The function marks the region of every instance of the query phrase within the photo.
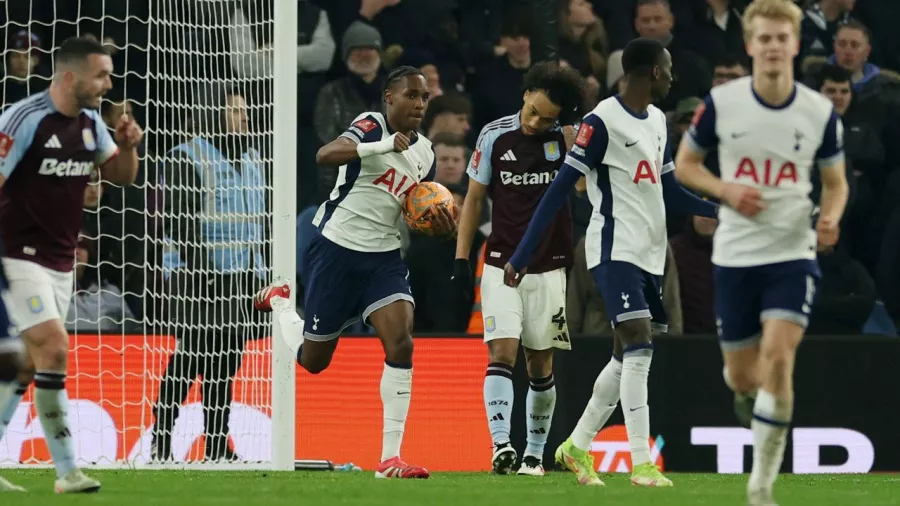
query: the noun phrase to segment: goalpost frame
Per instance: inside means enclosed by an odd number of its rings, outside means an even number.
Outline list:
[[[274,0],[274,23],[273,50],[274,54],[273,129],[274,138],[272,180],[269,184],[273,186],[273,248],[272,257],[273,277],[290,280],[292,305],[296,300],[296,285],[297,213],[296,208],[297,148],[297,69],[298,5],[296,1]],[[295,359],[281,335],[282,330],[277,318],[273,318],[272,352],[272,401],[271,468],[277,470],[294,470],[295,452]]]

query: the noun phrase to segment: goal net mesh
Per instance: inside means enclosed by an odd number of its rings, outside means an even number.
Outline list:
[[[76,0],[58,2],[37,0],[0,0],[3,70],[3,107],[49,86],[53,52],[67,37],[93,35],[112,52],[114,65],[113,87],[102,104],[103,121],[112,126],[121,114],[131,115],[146,131],[140,151],[140,173],[134,185],[126,188],[101,180],[90,185],[85,195],[84,227],[79,245],[74,293],[65,321],[71,337],[68,389],[70,401],[69,417],[79,466],[114,466],[166,459],[175,463],[196,462],[265,463],[271,459],[271,368],[268,320],[252,312],[252,295],[271,274],[272,120],[272,1],[178,0]],[[0,465],[49,463],[50,459],[29,389],[17,410],[9,414],[8,430],[0,445]],[[246,132],[242,132],[242,102],[246,102]],[[192,152],[172,150],[188,142]],[[254,165],[262,177],[254,180]]]

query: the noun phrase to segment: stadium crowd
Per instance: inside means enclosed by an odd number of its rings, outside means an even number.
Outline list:
[[[670,145],[676,146],[709,88],[748,74],[750,65],[743,44],[740,20],[745,0],[345,0],[298,0],[297,212],[298,266],[316,230],[311,221],[318,205],[329,198],[338,169],[315,165],[316,150],[340,134],[363,111],[380,110],[384,76],[395,65],[413,65],[426,73],[432,96],[421,132],[434,142],[438,181],[452,190],[461,205],[466,197],[466,167],[479,130],[488,122],[520,110],[522,77],[539,58],[555,58],[585,75],[590,105],[616,92],[622,76],[621,48],[636,35],[661,40],[672,54],[675,80],[670,95],[658,105],[670,118]],[[142,167],[136,186],[124,189],[98,181],[85,194],[85,230],[78,251],[78,289],[67,321],[72,330],[130,331],[164,317],[166,285],[172,289],[180,265],[195,273],[216,267],[195,263],[209,253],[187,246],[200,244],[186,214],[197,210],[165,184],[179,165],[171,162],[168,152],[202,132],[238,143],[239,150],[221,150],[232,161],[251,154],[260,162],[271,157],[271,31],[262,29],[271,18],[271,1],[256,0],[195,2],[188,0],[157,2],[153,9],[141,0],[116,2],[35,0],[10,3],[0,17],[6,39],[1,103],[9,104],[48,87],[53,46],[71,34],[93,34],[111,49],[116,67],[115,87],[102,107],[103,118],[110,126],[123,114],[132,114],[148,131]],[[843,121],[851,195],[838,247],[819,256],[824,275],[811,318],[810,334],[895,334],[900,320],[900,169],[900,34],[893,25],[900,16],[900,2],[889,0],[822,0],[798,2],[805,10],[797,72],[803,82],[830,98]],[[671,215],[668,220],[670,241],[664,293],[672,334],[715,334],[710,239],[717,225],[714,219]],[[458,294],[451,282],[455,243],[412,233],[403,239],[415,299],[416,332],[481,334],[478,294]],[[582,189],[570,198],[575,218],[576,255],[568,280],[569,331],[591,335],[609,334],[610,325],[585,265],[583,237],[592,210]],[[222,276],[211,290],[194,294],[214,305],[231,304],[237,289],[251,295],[257,280]],[[199,82],[208,77],[238,84],[195,96],[173,91],[179,69]],[[472,265],[480,265],[484,240],[491,230],[489,204],[473,250]],[[212,107],[222,114],[211,118],[172,105],[174,100]],[[178,279],[178,289],[197,290],[199,279]],[[247,307],[229,306],[225,312],[239,319]],[[169,219],[172,205],[181,205],[182,220]],[[717,155],[710,153],[706,166],[717,169]]]

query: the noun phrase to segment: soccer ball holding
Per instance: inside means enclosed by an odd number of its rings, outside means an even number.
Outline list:
[[[448,236],[455,233],[457,221],[459,217],[459,210],[453,195],[445,186],[435,182],[421,182],[410,193],[404,202],[403,211],[404,220],[409,228],[424,234],[434,236]]]

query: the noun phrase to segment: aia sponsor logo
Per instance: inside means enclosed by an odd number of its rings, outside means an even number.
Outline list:
[[[598,473],[632,473],[632,465],[630,449],[625,425],[613,425],[601,430],[592,442],[590,452],[594,457]],[[651,437],[649,439],[651,461],[664,472],[664,464],[661,452],[664,443],[662,436]]]

